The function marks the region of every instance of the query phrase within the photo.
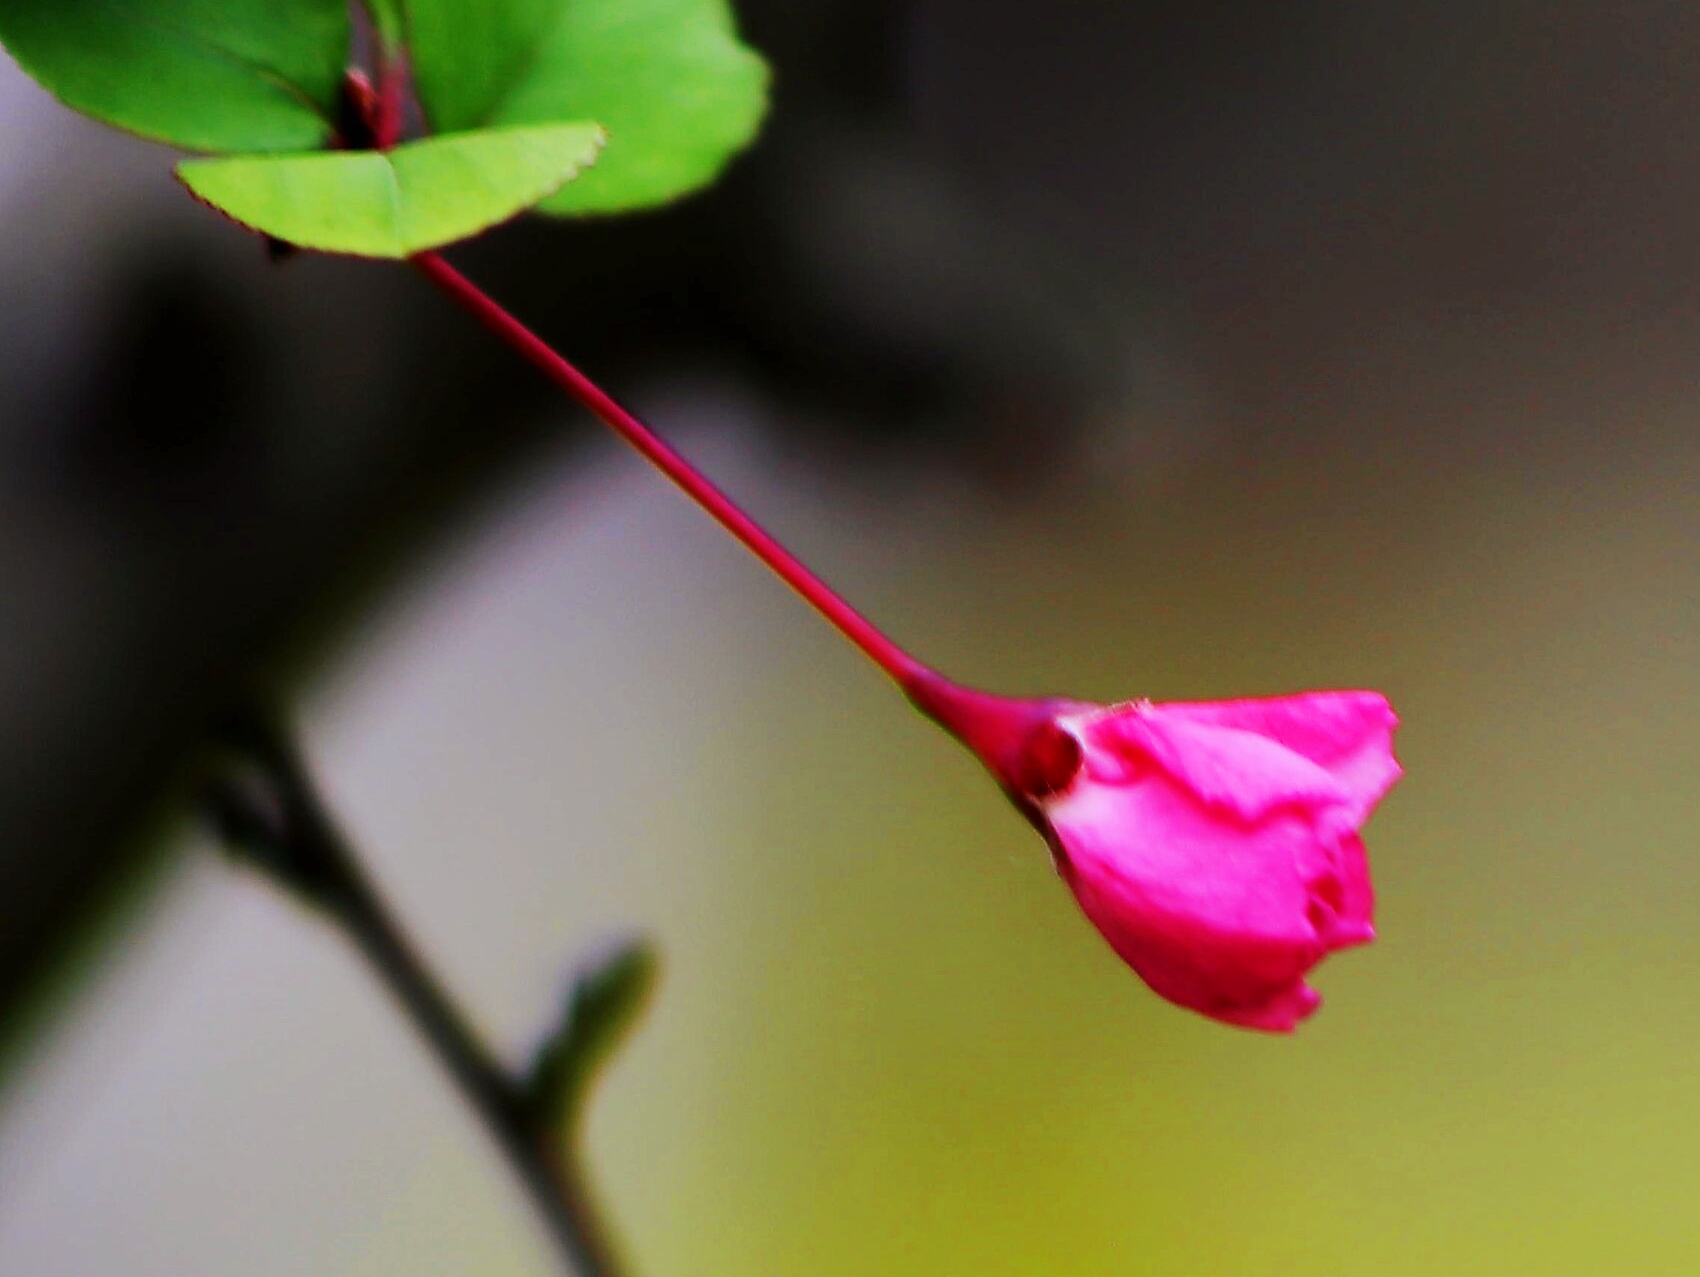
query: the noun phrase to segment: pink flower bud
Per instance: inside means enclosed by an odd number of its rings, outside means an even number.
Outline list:
[[[975,750],[1051,846],[1057,869],[1090,919],[1120,956],[1162,997],[1226,1023],[1289,1032],[1321,1002],[1304,977],[1327,953],[1373,940],[1373,895],[1359,827],[1402,773],[1391,751],[1396,718],[1382,694],[1365,691],[1319,692],[1263,700],[1099,706],[1075,702],[1008,700],[962,689],[927,675],[910,685],[915,702]]]

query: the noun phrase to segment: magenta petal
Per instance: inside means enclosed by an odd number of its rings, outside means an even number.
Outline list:
[[[1228,1024],[1272,1031],[1290,1030],[1321,1001],[1303,978],[1324,955],[1373,939],[1373,894],[1355,807],[1334,773],[1280,741],[1247,729],[1167,714],[1167,706],[1131,705],[1066,715],[1059,721],[1081,741],[1083,767],[1071,786],[1038,800],[1062,872],[1084,912],[1120,956],[1161,996]]]
[[[1238,938],[1254,945],[1275,942],[1306,946],[1315,940],[1307,916],[1312,880],[1336,870],[1336,860],[1318,839],[1310,821],[1297,813],[1277,816],[1252,827],[1213,811],[1180,785],[1155,772],[1147,780],[1131,785],[1078,784],[1044,810],[1056,838],[1082,886],[1099,898],[1102,908],[1088,911],[1101,929],[1125,927],[1169,939],[1183,950],[1205,950],[1213,943],[1226,949]],[[1271,973],[1263,972],[1257,982],[1266,983]]]
[[[1392,751],[1392,736],[1399,720],[1384,696],[1374,691],[1320,691],[1282,697],[1214,702],[1172,702],[1155,707],[1161,715],[1172,719],[1249,731],[1281,745],[1326,769],[1346,793],[1354,815],[1360,823],[1402,774]]]
[[[1080,717],[1079,728],[1085,739],[1089,768],[1106,750],[1118,753],[1121,766],[1136,761],[1125,754],[1130,749],[1147,758],[1206,803],[1226,808],[1248,821],[1256,821],[1277,807],[1292,805],[1316,808],[1350,805],[1350,797],[1333,776],[1314,761],[1268,737],[1235,727],[1202,723],[1168,713],[1166,707],[1131,705]]]
[[[1340,877],[1333,845],[1320,839],[1313,822],[1301,811],[1280,812],[1252,826],[1210,807],[1159,771],[1136,784],[1106,785],[1083,780],[1045,808],[1061,868],[1082,909],[1114,949],[1161,996],[1225,1022],[1260,1028],[1291,1028],[1313,1005],[1298,989],[1305,973],[1329,950],[1337,925],[1335,911],[1316,914],[1313,882]],[[1341,900],[1343,882],[1331,894]]]
[[[1343,891],[1343,900],[1340,910],[1341,918],[1358,926],[1361,934],[1367,931],[1366,939],[1373,938],[1374,895],[1365,847],[1361,837],[1353,833],[1343,836],[1339,847],[1340,875]]]
[[[1234,1025],[1271,1032],[1291,1032],[1321,1005],[1321,996],[1306,983],[1300,982],[1252,1006],[1241,1008],[1224,1008],[1209,1012],[1214,1019]]]

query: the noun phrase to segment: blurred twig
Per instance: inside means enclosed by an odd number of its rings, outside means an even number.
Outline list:
[[[206,791],[205,802],[231,852],[261,869],[332,920],[349,936],[383,979],[481,1120],[535,1204],[567,1265],[582,1277],[619,1277],[622,1270],[587,1192],[576,1153],[527,1085],[505,1068],[477,1035],[423,960],[361,867],[316,792],[297,748],[273,719],[251,712],[230,720],[221,735],[227,759]]]

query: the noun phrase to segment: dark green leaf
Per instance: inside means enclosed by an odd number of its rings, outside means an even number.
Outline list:
[[[656,979],[659,959],[646,941],[636,940],[621,944],[581,973],[569,994],[561,1025],[540,1045],[528,1079],[528,1091],[540,1119],[554,1126],[572,1120],[594,1075],[628,1031],[648,1000]]]
[[[609,147],[593,172],[539,204],[539,211],[561,214],[612,212],[665,202],[706,184],[755,134],[766,106],[767,71],[762,59],[739,42],[726,0],[492,0],[476,5],[460,0],[405,0],[413,64],[419,95],[432,126],[442,131],[594,118],[609,131]]]
[[[597,125],[579,122],[527,128],[508,128],[430,138],[386,151],[330,151],[284,156],[250,156],[184,161],[177,174],[195,195],[242,224],[303,248],[381,258],[402,258],[467,237],[522,212],[572,178],[593,161],[604,137]]]
[[[32,77],[72,108],[114,125],[191,150],[212,152],[305,150],[321,145],[331,136],[340,82],[348,54],[350,31],[346,0],[0,0],[0,42]]]

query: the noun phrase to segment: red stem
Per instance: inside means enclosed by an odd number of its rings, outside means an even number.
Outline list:
[[[693,499],[905,689],[937,676],[887,637],[708,480],[692,464],[436,253],[423,253],[410,260],[423,275],[617,433]]]
[[[377,64],[377,81],[372,110],[373,146],[379,150],[389,150],[401,141],[404,122],[405,97],[409,81],[403,49],[385,47],[380,37]]]

